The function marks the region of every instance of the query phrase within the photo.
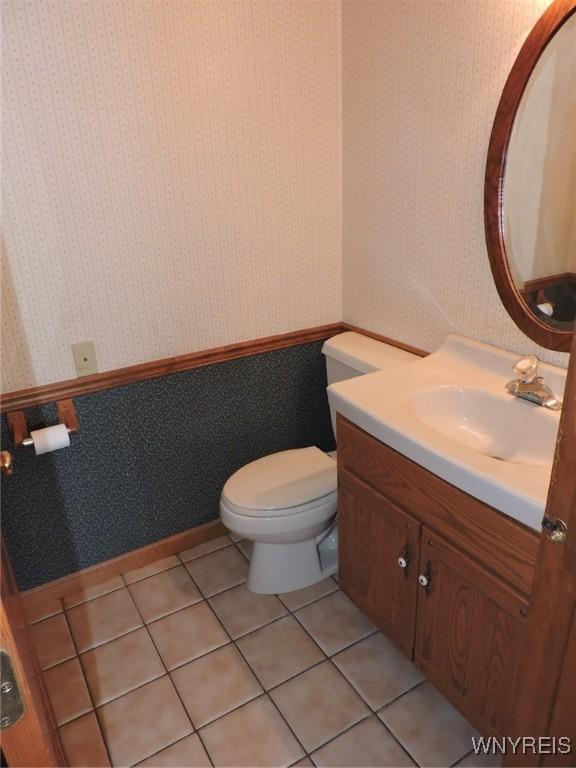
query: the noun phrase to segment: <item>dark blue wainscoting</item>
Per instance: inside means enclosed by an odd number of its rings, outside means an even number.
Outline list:
[[[80,432],[71,438],[72,448],[37,457],[31,448],[20,447],[14,451],[15,472],[12,478],[2,478],[2,528],[20,589],[27,589],[217,518],[220,491],[227,477],[246,462],[278,450],[314,445],[329,451],[334,445],[326,393],[326,376],[320,341],[199,368],[75,398]],[[30,428],[57,423],[54,405],[27,410]],[[4,418],[2,426],[3,447],[12,447]]]

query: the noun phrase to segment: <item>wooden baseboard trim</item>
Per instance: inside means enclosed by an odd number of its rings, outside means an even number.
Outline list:
[[[219,519],[187,530],[140,548],[20,593],[20,598],[25,615],[34,615],[44,603],[56,599],[61,599],[88,587],[94,586],[126,572],[146,565],[223,535],[228,532]]]
[[[141,381],[256,354],[283,349],[329,338],[341,331],[341,323],[334,323],[208,349],[168,358],[161,359],[127,367],[7,393],[1,396],[0,412],[4,413],[71,398]]]
[[[417,347],[395,340],[391,338],[374,332],[348,323],[341,323],[341,332],[350,331],[364,335],[389,345],[419,356],[424,357],[430,354],[429,352]]]

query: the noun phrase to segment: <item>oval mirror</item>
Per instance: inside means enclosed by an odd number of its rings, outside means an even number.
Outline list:
[[[489,146],[485,184],[485,223],[487,247],[494,279],[501,298],[509,313],[521,330],[540,345],[556,350],[569,351],[576,321],[576,0],[555,0],[537,23],[521,49],[505,85],[495,118]]]

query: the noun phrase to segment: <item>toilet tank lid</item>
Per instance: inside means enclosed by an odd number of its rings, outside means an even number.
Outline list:
[[[315,446],[306,448],[287,450],[269,455],[254,461],[241,468],[230,477],[223,488],[222,494],[232,505],[249,510],[276,510],[280,513],[287,509],[315,501],[336,491],[337,485],[336,461]]]
[[[392,365],[396,366],[400,363],[405,363],[419,359],[417,355],[360,334],[350,331],[332,337],[325,342],[322,348],[323,354],[346,365],[360,373],[366,373],[383,370]]]

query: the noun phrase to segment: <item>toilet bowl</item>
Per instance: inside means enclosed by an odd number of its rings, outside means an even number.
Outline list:
[[[335,541],[325,536],[336,515],[336,491],[337,483],[335,459],[315,447],[284,451],[266,456],[243,467],[230,477],[223,489],[220,504],[220,517],[225,526],[234,533],[253,542],[253,547],[247,584],[251,591],[264,594],[282,593],[306,587],[334,573],[337,569]],[[325,557],[321,549],[325,539]]]
[[[306,587],[336,572],[337,568],[337,531],[335,526],[337,503],[337,477],[335,456],[325,453],[315,446],[278,452],[256,460],[242,467],[229,478],[222,491],[220,503],[220,516],[223,523],[231,532],[253,542],[247,585],[251,591],[264,594],[283,593]],[[419,359],[412,354],[354,332],[347,332],[328,339],[323,346],[329,384],[372,372],[392,368]],[[331,410],[332,424],[336,435],[336,414]]]

